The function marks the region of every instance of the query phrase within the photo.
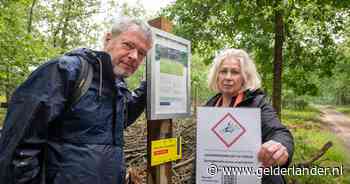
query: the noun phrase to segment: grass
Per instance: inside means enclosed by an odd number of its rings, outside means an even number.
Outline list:
[[[341,112],[349,116],[350,116],[350,105],[344,105],[340,106],[336,106],[336,110],[339,112]]]
[[[320,112],[316,109],[311,107],[308,107],[303,110],[284,109],[282,112],[282,119],[293,124],[298,123],[298,122],[301,123],[307,121],[318,121],[317,119]]]
[[[327,167],[338,167],[343,166],[349,169],[350,163],[349,151],[345,148],[341,140],[337,138],[334,134],[330,132],[326,129],[322,128],[322,124],[318,121],[319,111],[309,107],[304,110],[282,110],[282,120],[290,129],[294,137],[295,145],[295,149],[292,164],[298,164],[309,160],[318,153],[322,146],[328,141],[332,141],[333,145],[319,160],[314,162],[314,166]],[[314,176],[310,175],[298,176],[288,176],[287,179],[290,184],[293,180],[303,184],[317,184],[315,183],[337,184],[350,183],[350,174],[347,169],[342,176],[333,176],[329,175],[323,176]]]

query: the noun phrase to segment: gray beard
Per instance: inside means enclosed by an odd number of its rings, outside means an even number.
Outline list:
[[[117,78],[126,78],[130,76],[128,75],[127,74],[127,73],[119,68],[120,67],[115,66],[113,69],[113,71]]]

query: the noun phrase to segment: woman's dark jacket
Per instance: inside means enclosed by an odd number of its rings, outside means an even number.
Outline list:
[[[110,56],[104,52],[92,51],[88,49],[80,49],[46,63],[33,72],[27,80],[15,91],[10,102],[0,142],[0,184],[38,184],[45,180],[47,184],[123,184],[124,173],[123,143],[123,130],[134,121],[143,112],[146,102],[146,88],[145,83],[133,93],[129,92],[123,80],[119,80],[114,77]],[[81,61],[78,57],[82,57],[93,66],[93,80],[88,90],[75,105],[69,103],[74,90],[75,83],[81,68]]]
[[[281,124],[280,120],[279,120],[275,111],[271,105],[265,100],[265,95],[261,90],[251,91],[248,90],[244,92],[244,97],[242,101],[235,107],[249,107],[256,108],[256,107],[261,109],[261,122],[262,140],[262,144],[270,140],[273,140],[280,143],[286,147],[288,151],[289,157],[287,164],[280,167],[288,167],[292,159],[294,148],[293,136],[289,130],[285,126]],[[262,181],[263,184],[281,184],[285,182],[282,176],[276,175],[278,176],[263,176]],[[217,94],[209,100],[206,104],[206,106],[215,106],[218,100],[222,96],[221,94]]]

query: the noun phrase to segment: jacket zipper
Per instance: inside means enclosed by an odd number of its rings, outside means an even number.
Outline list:
[[[117,130],[115,130],[116,126],[116,117],[117,107],[116,102],[117,104],[116,99],[116,91],[114,91],[113,96],[113,101],[112,106],[113,106],[112,110],[113,110],[112,114],[113,112],[112,117],[112,137],[113,145],[116,145],[115,131]]]

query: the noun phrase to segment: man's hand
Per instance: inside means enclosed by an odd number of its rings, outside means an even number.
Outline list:
[[[289,157],[289,155],[287,151],[287,148],[280,143],[273,140],[270,140],[262,145],[259,151],[258,156],[259,161],[261,161],[263,165],[263,167],[268,167],[276,165],[284,165],[287,161]]]

